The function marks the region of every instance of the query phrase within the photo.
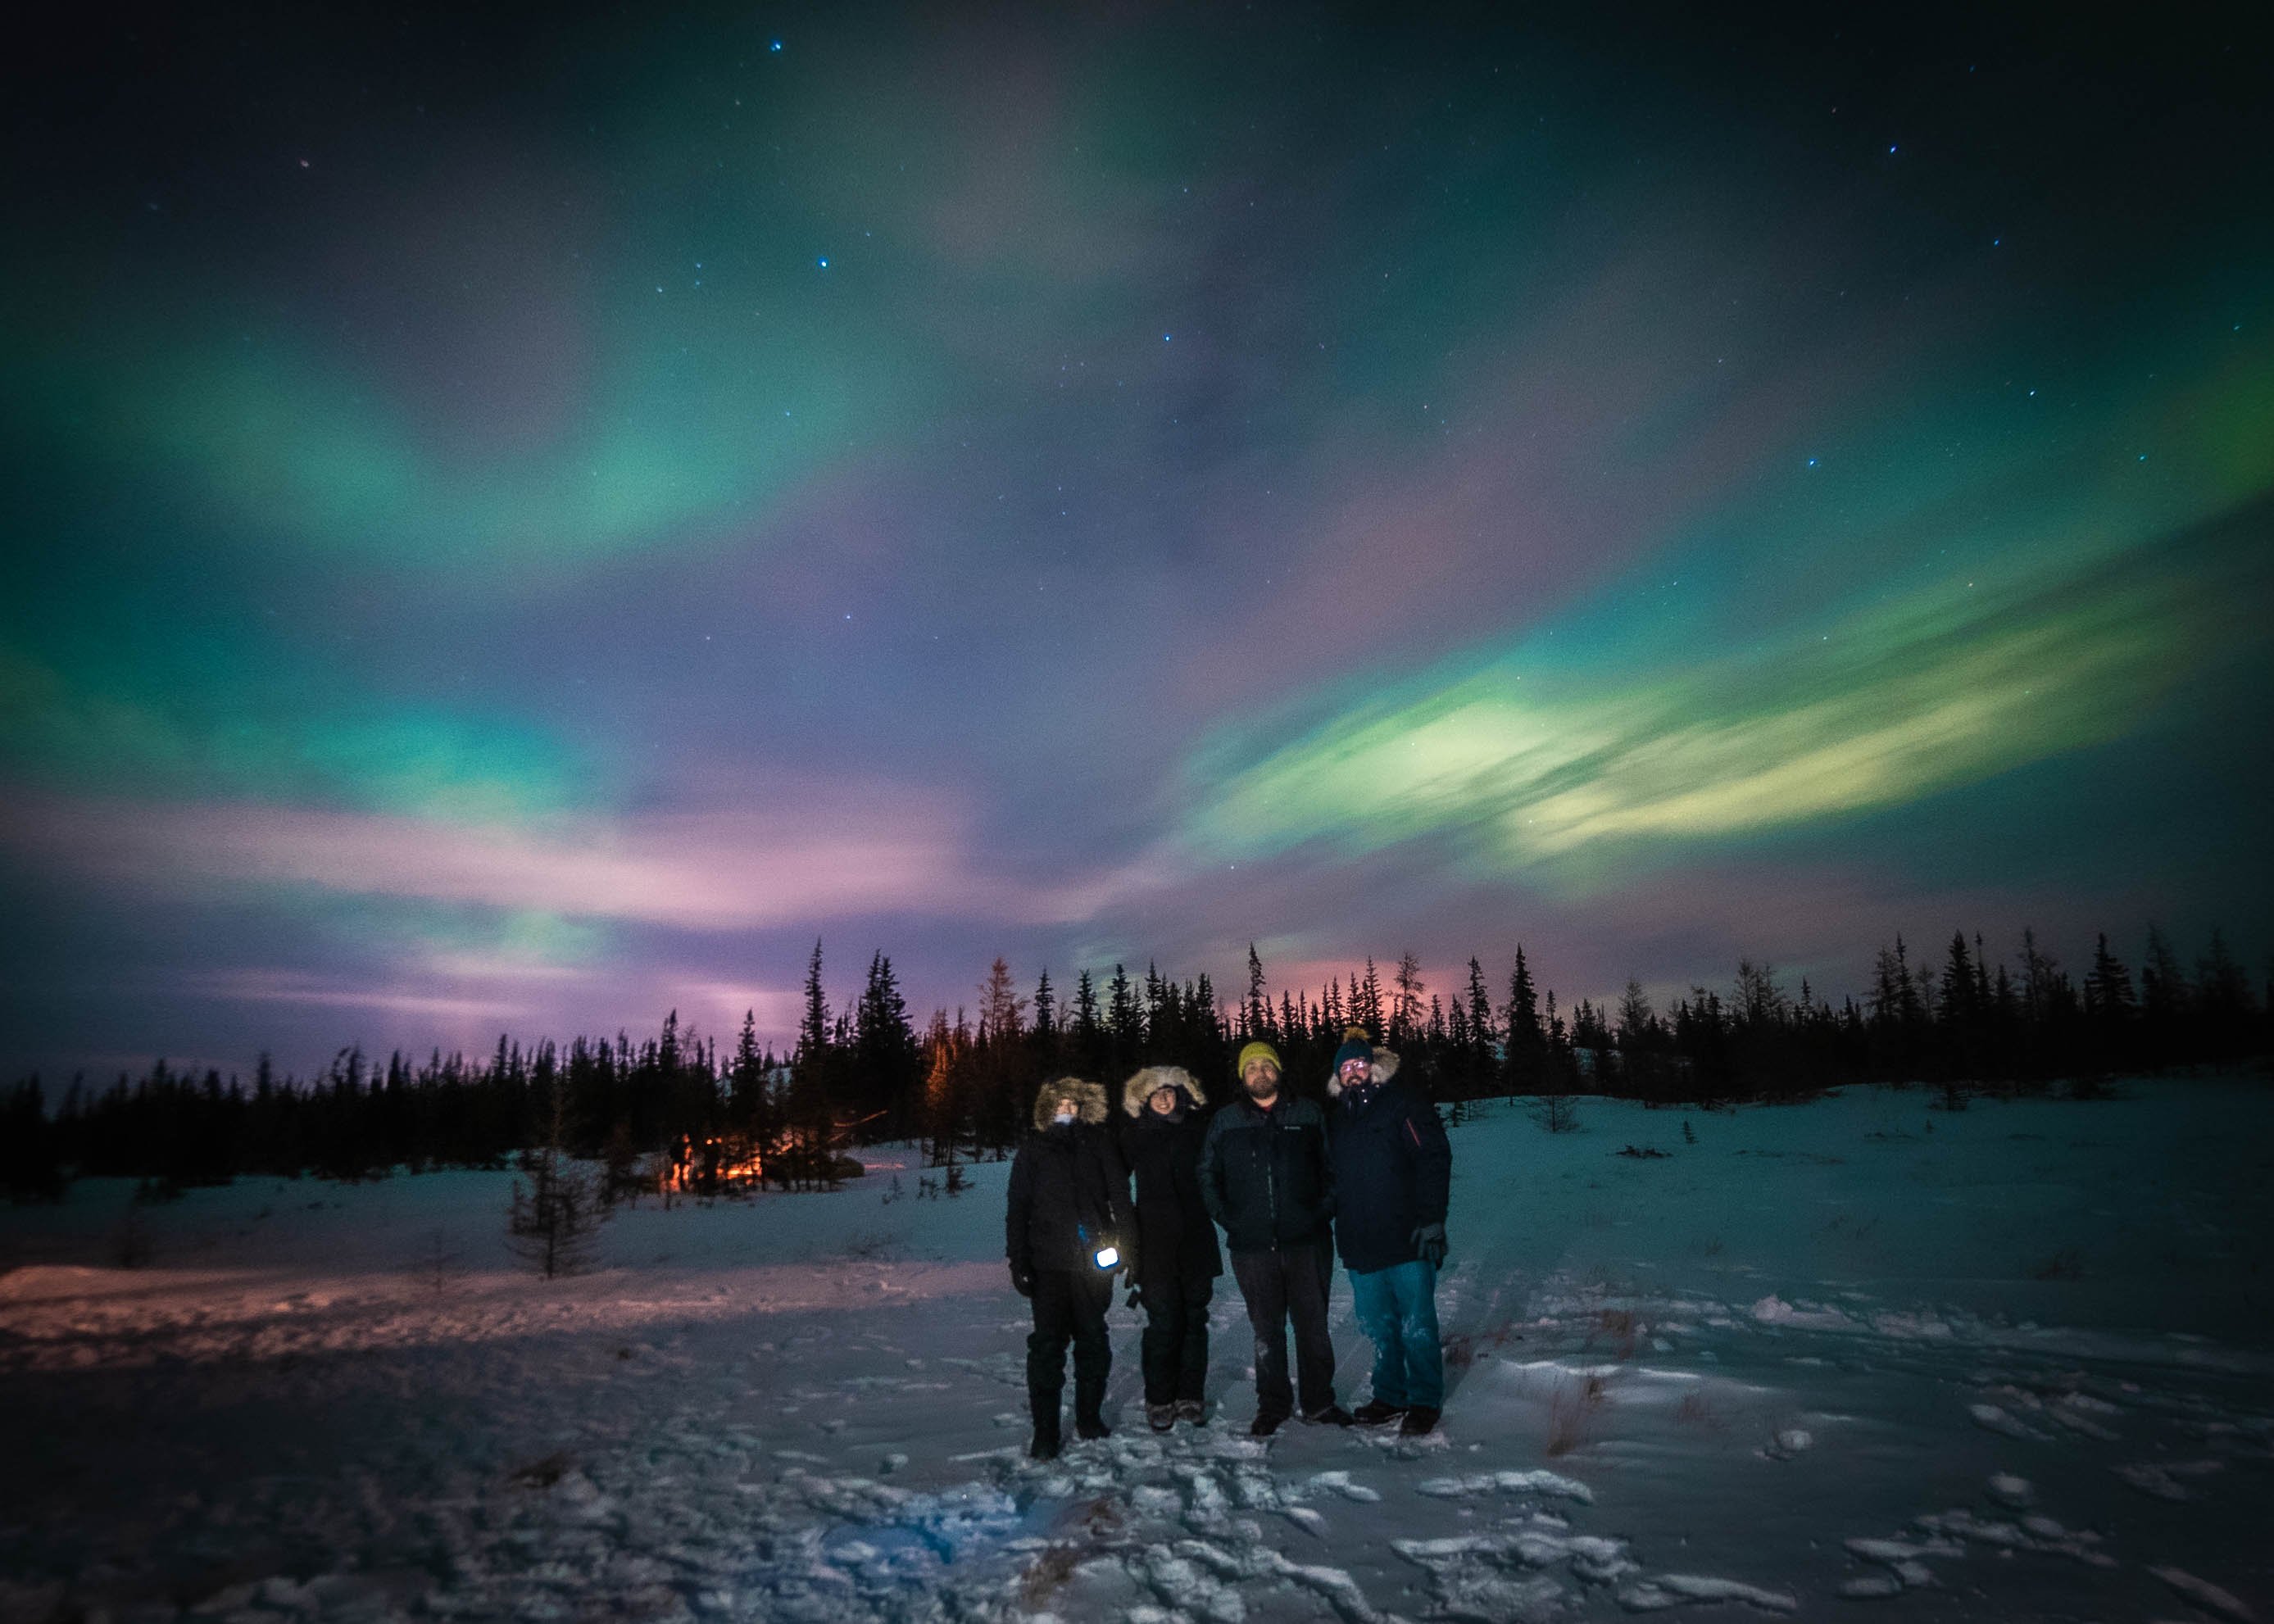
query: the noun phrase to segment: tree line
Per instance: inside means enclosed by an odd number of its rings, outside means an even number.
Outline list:
[[[712,1193],[742,1182],[798,1188],[834,1184],[860,1142],[920,1140],[937,1166],[1003,1154],[1017,1141],[1038,1084],[1068,1071],[1115,1083],[1141,1064],[1183,1064],[1221,1099],[1239,1047],[1256,1038],[1274,1044],[1297,1091],[1318,1089],[1346,1027],[1360,1026],[1401,1054],[1408,1074],[1457,1111],[1483,1098],[1601,1094],[1665,1103],[1788,1098],[1857,1081],[1930,1084],[1959,1103],[1970,1091],[2081,1086],[2112,1073],[2231,1062],[2267,1052],[2270,988],[2255,988],[2217,931],[2191,967],[2154,928],[2135,970],[2100,936],[2080,974],[2059,965],[2027,930],[2011,963],[1961,932],[1937,955],[1916,955],[1901,936],[1878,952],[1870,991],[1833,1004],[1805,981],[1788,989],[1773,965],[1743,961],[1728,989],[1693,986],[1661,1010],[1633,979],[1615,1001],[1564,1005],[1540,984],[1520,944],[1505,980],[1492,981],[1474,956],[1451,986],[1428,986],[1414,955],[1273,997],[1252,945],[1242,991],[1221,996],[1205,974],[1185,981],[1116,965],[1102,983],[1086,968],[1064,989],[1045,972],[1024,991],[998,957],[969,1005],[913,1026],[890,958],[873,953],[857,997],[832,1010],[818,942],[809,962],[799,1031],[786,1055],[760,1041],[751,1014],[726,1049],[668,1014],[657,1035],[522,1043],[502,1034],[491,1056],[389,1055],[382,1064],[350,1047],[312,1078],[279,1077],[264,1056],[249,1080],[153,1067],[97,1089],[76,1077],[56,1101],[34,1075],[0,1098],[0,1183],[15,1199],[54,1198],[70,1176],[132,1177],[166,1190],[252,1174],[357,1178],[439,1166],[494,1168],[538,1145],[605,1164],[609,1187]]]

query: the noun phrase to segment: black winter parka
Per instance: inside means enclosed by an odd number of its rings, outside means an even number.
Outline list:
[[[1146,1110],[1122,1122],[1122,1144],[1134,1183],[1134,1206],[1140,1244],[1138,1285],[1148,1291],[1215,1279],[1223,1274],[1222,1256],[1199,1183],[1198,1169],[1207,1125],[1198,1113],[1187,1108],[1173,1119]]]
[[[1026,1137],[1013,1161],[1006,1214],[1006,1255],[1013,1270],[1026,1274],[1041,1270],[1081,1271],[1094,1269],[1094,1250],[1110,1240],[1126,1248],[1137,1233],[1129,1198],[1127,1170],[1111,1131],[1105,1125],[1103,1090],[1088,1083],[1077,1094],[1081,1108],[1080,1118],[1070,1125],[1039,1126]],[[1048,1121],[1038,1101],[1036,1116]]]
[[[1337,1204],[1323,1113],[1316,1103],[1283,1091],[1268,1113],[1244,1094],[1223,1107],[1211,1120],[1202,1147],[1198,1172],[1201,1193],[1211,1216],[1224,1230],[1227,1248],[1235,1254],[1273,1252],[1285,1245],[1329,1244]]]
[[[1356,1273],[1370,1273],[1418,1259],[1412,1236],[1422,1225],[1444,1223],[1448,1215],[1451,1158],[1450,1146],[1433,1104],[1395,1078],[1397,1056],[1377,1049],[1373,1088],[1340,1091],[1330,1117],[1331,1156],[1338,1199],[1336,1229],[1337,1246],[1345,1267]]]

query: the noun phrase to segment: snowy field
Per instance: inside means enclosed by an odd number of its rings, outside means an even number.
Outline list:
[[[502,1242],[510,1175],[440,1173],[354,1186],[252,1180],[149,1210],[149,1263],[114,1267],[128,1186],[84,1182],[63,1208],[0,1209],[0,1617],[11,1620],[754,1619],[1475,1620],[1710,1617],[2274,1620],[2274,1086],[2249,1078],[2129,1083],[2112,1101],[1983,1102],[1947,1114],[1920,1093],[1856,1089],[1805,1106],[1687,1113],[1583,1101],[1579,1133],[1551,1138],[1510,1107],[1454,1130],[1453,1261],[1440,1294],[1453,1368],[1442,1432],[1419,1442],[1295,1426],[1254,1443],[1248,1335],[1227,1278],[1214,1313],[1213,1425],[1156,1439],[1142,1424],[1133,1312],[1115,1306],[1114,1437],[1041,1467],[1024,1461],[1023,1309],[1000,1262],[1005,1164],[983,1165],[960,1200],[918,1199],[911,1158],[886,1152],[842,1192],[621,1213],[605,1230],[598,1273],[548,1283],[516,1271]],[[1333,1322],[1344,1402],[1364,1397],[1369,1358],[1338,1280]]]

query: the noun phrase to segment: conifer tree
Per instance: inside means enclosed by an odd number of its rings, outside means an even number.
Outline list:
[[[1064,1053],[1065,1038],[1057,994],[1046,966],[1040,974],[1032,1001],[1034,1018],[1028,1034],[1034,1074],[1042,1077],[1056,1077],[1065,1070]]]
[[[568,1090],[557,1069],[547,1079],[545,1099],[546,1132],[543,1142],[523,1158],[524,1178],[516,1179],[508,1209],[508,1240],[517,1256],[547,1279],[580,1271],[589,1265],[597,1244],[597,1231],[607,1211],[591,1175],[569,1162],[567,1147],[569,1136]]]
[[[747,1010],[728,1071],[728,1114],[734,1131],[747,1140],[763,1160],[772,1158],[779,1130],[769,1071],[771,1056],[759,1047],[753,1010]]]
[[[831,1019],[822,981],[823,944],[817,937],[809,959],[804,987],[803,1009],[794,1063],[803,1064],[817,1061],[829,1047]]]
[[[1104,1032],[1094,981],[1090,972],[1085,967],[1078,974],[1069,1031],[1070,1064],[1076,1072],[1088,1078],[1102,1074],[1106,1058]]]
[[[1617,1013],[1616,1041],[1622,1049],[1633,1053],[1641,1053],[1648,1049],[1654,1034],[1656,1017],[1650,1000],[1638,978],[1630,974],[1622,995]]]
[[[1537,1093],[1541,1085],[1547,1045],[1533,983],[1522,944],[1518,944],[1502,1028],[1506,1035],[1503,1070],[1507,1092],[1512,1094]]]
[[[1366,962],[1366,973],[1363,980],[1352,991],[1351,1013],[1352,1024],[1364,1027],[1369,1034],[1379,1034],[1384,1031],[1382,996],[1377,969],[1370,954]]]
[[[857,1113],[865,1117],[877,1115],[889,1134],[900,1137],[915,1129],[920,1072],[916,1042],[890,959],[880,951],[874,953],[854,1017],[850,1060],[855,1079],[852,1090]]]
[[[1397,1048],[1411,1044],[1416,1037],[1421,1017],[1421,996],[1427,989],[1421,977],[1419,959],[1410,950],[1403,952],[1393,976],[1393,996],[1389,1025],[1391,1047]]]
[[[2091,968],[2084,982],[2088,1013],[2097,1014],[2105,1023],[2120,1024],[2127,1021],[2135,1011],[2136,1000],[2129,969],[2110,951],[2105,932],[2098,934]]]
[[[2196,1006],[2207,1053],[2213,1058],[2230,1058],[2248,1052],[2254,1003],[2248,978],[2230,951],[2220,929],[2212,929],[2207,950],[2198,962],[2196,979]]]
[[[2184,1016],[2190,989],[2169,942],[2153,921],[2148,928],[2147,945],[2140,976],[2140,1006],[2143,1041],[2150,1059],[2157,1058],[2172,1047],[2177,1028]]]
[[[785,1112],[790,1144],[785,1160],[794,1178],[804,1187],[834,1183],[836,1155],[836,1034],[843,1021],[832,1021],[822,983],[823,948],[817,938],[809,961],[799,1033],[791,1064],[791,1077]]]
[[[1479,959],[1472,955],[1467,961],[1468,974],[1465,1012],[1465,1027],[1471,1049],[1466,1070],[1476,1086],[1481,1088],[1493,1064],[1495,1036],[1492,1004]]]
[[[1124,966],[1117,963],[1108,988],[1107,1029],[1110,1069],[1116,1079],[1133,1069],[1142,1051],[1145,1035],[1141,1010]]]

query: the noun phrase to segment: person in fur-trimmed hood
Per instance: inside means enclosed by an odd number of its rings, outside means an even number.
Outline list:
[[[1134,1181],[1134,1206],[1141,1264],[1131,1275],[1147,1318],[1141,1344],[1148,1425],[1156,1432],[1169,1432],[1178,1418],[1198,1425],[1205,1417],[1204,1386],[1208,1358],[1208,1307],[1224,1265],[1213,1227],[1201,1194],[1197,1169],[1205,1127],[1200,1113],[1207,1100],[1200,1084],[1183,1067],[1155,1066],[1140,1069],[1123,1084],[1123,1146]]]
[[[1339,1201],[1336,1228],[1338,1248],[1351,1279],[1356,1318],[1375,1348],[1372,1398],[1354,1412],[1353,1419],[1367,1425],[1401,1420],[1400,1433],[1419,1437],[1435,1428],[1443,1402],[1443,1361],[1434,1298],[1437,1272],[1445,1260],[1451,1152],[1433,1104],[1397,1079],[1398,1058],[1391,1050],[1374,1047],[1363,1029],[1351,1028],[1337,1054],[1327,1091],[1335,1102],[1330,1116],[1330,1154]]]
[[[1116,1274],[1133,1265],[1136,1233],[1126,1164],[1107,1121],[1106,1091],[1098,1084],[1068,1076],[1043,1085],[1034,1104],[1033,1128],[1016,1152],[1009,1180],[1005,1250],[1014,1287],[1032,1302],[1034,1328],[1028,1340],[1027,1377],[1034,1432],[1028,1453],[1035,1459],[1053,1459],[1061,1448],[1060,1407],[1067,1344],[1073,1344],[1076,1432],[1083,1439],[1102,1439],[1111,1432],[1101,1411],[1111,1362],[1105,1319]]]

